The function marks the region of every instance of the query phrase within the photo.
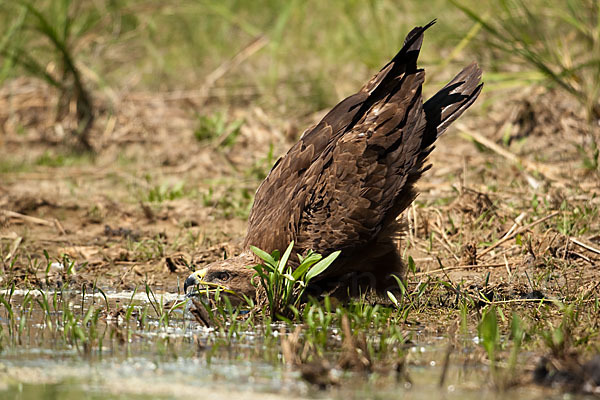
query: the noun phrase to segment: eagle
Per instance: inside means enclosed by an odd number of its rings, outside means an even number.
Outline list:
[[[252,283],[256,272],[251,267],[259,262],[249,246],[255,246],[267,252],[284,249],[293,241],[293,253],[301,255],[311,250],[325,256],[338,250],[342,253],[326,270],[312,281],[311,285],[323,291],[369,289],[382,293],[395,283],[392,275],[403,276],[404,269],[398,243],[403,226],[399,215],[417,198],[416,183],[429,167],[427,159],[437,138],[476,100],[482,89],[481,70],[475,62],[467,66],[436,94],[424,102],[422,92],[425,72],[416,65],[425,32],[435,21],[409,32],[400,51],[356,93],[343,100],[324,116],[320,122],[306,130],[286,154],[279,158],[256,192],[241,255],[213,263],[191,274],[185,281],[184,290],[200,283],[209,283],[234,292],[240,297],[255,298],[258,286]]]

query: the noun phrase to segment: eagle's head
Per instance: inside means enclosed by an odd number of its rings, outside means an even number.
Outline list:
[[[254,300],[256,293],[256,288],[252,283],[255,270],[250,268],[256,264],[252,254],[246,252],[236,257],[212,263],[207,266],[192,273],[186,280],[184,284],[184,292],[187,293],[188,288],[197,286],[198,285],[204,288],[213,289],[220,288],[223,295],[227,295],[232,303],[238,303],[243,301],[245,296]]]

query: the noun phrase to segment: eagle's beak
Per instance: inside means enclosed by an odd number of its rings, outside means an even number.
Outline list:
[[[206,275],[207,272],[207,268],[203,268],[194,272],[185,280],[184,285],[184,294],[187,294],[187,288],[195,286],[201,283]]]

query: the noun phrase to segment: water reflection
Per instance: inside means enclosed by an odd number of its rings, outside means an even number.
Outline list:
[[[144,293],[127,292],[79,295],[71,293],[46,293],[13,291],[9,304],[1,311],[2,349],[0,356],[0,397],[25,399],[78,398],[138,398],[149,395],[156,398],[196,398],[208,395],[212,398],[283,398],[306,397],[351,399],[376,398],[386,399],[481,398],[482,394],[496,398],[514,397],[514,392],[503,394],[489,388],[489,372],[485,366],[469,358],[470,348],[475,345],[471,336],[464,337],[461,350],[453,353],[443,386],[439,385],[449,341],[443,337],[427,335],[417,330],[413,332],[412,343],[407,349],[405,379],[398,374],[379,371],[370,374],[336,371],[340,384],[324,392],[300,378],[300,372],[281,363],[281,336],[290,334],[279,324],[254,327],[227,337],[227,331],[201,326],[182,307],[171,313],[166,321],[157,316],[156,309],[185,298],[171,294],[157,295],[153,298]],[[328,340],[339,341],[341,336],[335,327],[327,332]],[[526,395],[530,398],[540,395],[527,389]],[[378,340],[375,334],[372,342],[376,345]],[[162,304],[152,304],[155,299]]]

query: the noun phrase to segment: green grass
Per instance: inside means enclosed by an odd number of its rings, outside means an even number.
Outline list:
[[[184,197],[185,195],[184,187],[185,183],[183,181],[179,181],[172,184],[164,183],[157,185],[153,186],[149,189],[146,197],[146,201],[160,203],[167,201],[175,200]]]
[[[138,89],[176,89],[200,86],[207,76],[216,70],[260,36],[267,37],[267,45],[228,70],[214,85],[226,89],[225,99],[228,104],[242,104],[248,99],[241,93],[250,88],[256,104],[282,109],[289,116],[290,111],[299,116],[329,106],[342,96],[359,87],[370,73],[381,66],[398,51],[407,32],[415,25],[426,23],[445,14],[449,20],[461,16],[458,10],[439,0],[425,6],[417,2],[397,2],[389,0],[375,0],[366,2],[335,0],[324,4],[315,0],[283,2],[264,0],[252,2],[229,0],[218,3],[186,0],[170,4],[158,1],[125,0],[106,3],[79,3],[63,0],[57,2],[46,0],[29,3],[24,1],[0,7],[0,20],[12,27],[5,35],[4,79],[27,72],[62,90],[62,96],[78,96],[108,87],[118,88],[123,80],[135,73],[140,78]],[[434,34],[429,35],[424,57],[429,65],[439,63],[438,49],[453,48],[465,32],[455,31],[450,23],[439,23]],[[47,72],[51,62],[63,67],[64,74]],[[86,76],[82,78],[78,65],[85,66]],[[205,136],[199,127],[199,136]]]
[[[131,298],[116,304],[108,299],[101,286],[77,286],[67,280],[63,286],[53,291],[34,289],[16,298],[8,269],[3,274],[8,289],[0,294],[0,354],[9,355],[20,349],[43,347],[55,350],[74,349],[79,357],[95,359],[117,354],[136,356],[138,350],[167,359],[175,357],[200,357],[210,361],[214,356],[280,365],[284,362],[296,367],[326,360],[344,370],[375,373],[373,379],[405,362],[410,346],[418,330],[431,323],[435,329],[444,329],[455,350],[449,357],[456,363],[465,353],[489,360],[489,383],[498,390],[508,390],[519,382],[532,360],[528,354],[546,353],[558,358],[577,352],[584,354],[595,348],[599,332],[595,323],[599,306],[595,295],[574,297],[548,301],[505,301],[500,298],[490,299],[489,295],[493,282],[485,275],[483,287],[474,292],[460,283],[438,278],[415,281],[417,268],[409,258],[409,279],[398,282],[402,295],[388,306],[372,303],[365,298],[354,299],[342,304],[331,298],[310,299],[301,307],[299,301],[306,284],[325,269],[334,256],[321,260],[314,254],[303,259],[299,271],[288,268],[292,245],[282,254],[270,254],[254,249],[264,262],[255,268],[268,301],[264,307],[258,308],[253,301],[234,307],[223,294],[216,293],[213,302],[204,302],[213,329],[204,336],[203,352],[190,354],[189,341],[178,336],[170,338],[167,332],[185,331],[192,323],[181,314],[190,300],[184,298],[169,304],[147,284],[144,285],[147,302],[133,301],[138,288],[131,293]],[[32,271],[47,270],[53,261],[46,253],[42,261],[30,260]],[[81,264],[73,260],[63,258],[66,276]],[[478,342],[472,342],[473,332],[477,332]],[[97,297],[86,297],[95,292]]]
[[[169,247],[169,243],[166,243],[165,238],[157,235],[157,237],[150,239],[145,239],[138,241],[134,241],[128,240],[127,245],[127,249],[132,253],[132,257],[136,260],[145,261],[157,260],[163,258],[166,252],[166,248]]]
[[[46,151],[34,160],[34,165],[38,166],[57,167],[65,167],[77,165],[82,165],[91,163],[93,159],[89,154],[83,153],[70,152],[64,153],[59,153],[50,151]]]
[[[10,27],[1,39],[0,53],[3,57],[3,72],[0,78],[6,78],[12,67],[42,80],[59,90],[59,106],[58,115],[66,115],[72,100],[76,105],[77,128],[72,132],[80,149],[87,151],[92,151],[89,133],[93,123],[95,112],[91,93],[83,79],[76,57],[78,44],[100,21],[100,13],[92,13],[89,8],[83,11],[69,0],[34,2],[19,0],[10,5],[3,3],[2,8],[5,14],[2,19],[6,22],[10,21]],[[55,71],[47,67],[51,63],[56,67]],[[12,22],[10,17],[16,15]]]
[[[13,160],[8,158],[6,159],[0,160],[0,174],[4,174],[24,172],[31,170],[32,166],[28,163],[24,161],[20,160]]]
[[[438,24],[428,32],[422,54],[423,62],[435,82],[445,80],[454,63],[477,58],[484,66],[487,83],[513,81],[518,87],[535,83],[556,87],[578,100],[591,116],[597,115],[600,80],[597,5],[591,0],[562,2],[558,1],[526,3],[520,0],[511,0],[482,4],[472,0],[456,1],[452,4],[439,0],[427,3],[384,0],[319,2],[315,0],[283,2],[264,0],[249,2],[229,0],[218,3],[186,0],[171,4],[157,1],[123,0],[118,2],[79,4],[66,0],[29,3],[24,0],[0,7],[0,19],[9,27],[0,43],[0,49],[4,55],[2,77],[6,79],[27,72],[60,89],[62,98],[73,97],[84,107],[93,109],[90,92],[119,87],[122,80],[135,74],[139,77],[137,89],[178,89],[201,86],[207,76],[222,67],[259,36],[267,37],[267,45],[225,70],[214,83],[219,103],[244,106],[249,98],[242,94],[251,87],[250,99],[255,103],[297,117],[329,106],[361,85],[369,74],[383,65],[401,47],[405,34],[414,26],[438,18]],[[226,133],[224,140],[234,132],[239,121],[221,127],[223,118],[201,110],[196,134],[201,141]],[[93,72],[82,79],[78,64]],[[55,64],[62,67],[56,73],[48,66]]]
[[[451,1],[475,22],[481,25],[485,33],[481,39],[490,51],[494,49],[499,50],[505,59],[496,63],[497,69],[506,68],[511,62],[518,63],[538,72],[544,77],[542,83],[548,86],[555,87],[574,98],[585,108],[589,121],[600,118],[600,104],[598,100],[600,92],[600,12],[597,2],[593,0],[573,1],[541,1],[503,0],[493,3],[489,14],[484,14],[467,2]]]
[[[212,115],[197,115],[198,125],[194,132],[194,135],[198,141],[211,143],[218,148],[226,148],[230,147],[234,144],[244,122],[241,118],[227,123],[225,113],[219,112]]]
[[[216,215],[228,218],[238,218],[247,219],[251,209],[253,201],[253,189],[237,184],[232,185],[228,184],[224,185],[219,184],[215,186],[215,190],[211,187],[201,195],[201,201],[204,206],[212,209]]]

